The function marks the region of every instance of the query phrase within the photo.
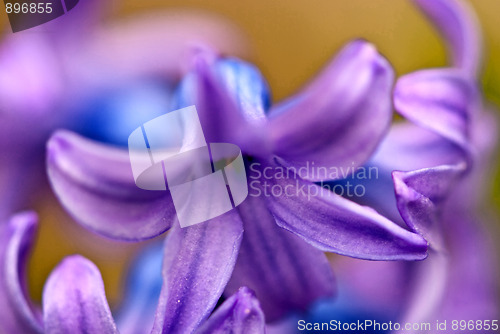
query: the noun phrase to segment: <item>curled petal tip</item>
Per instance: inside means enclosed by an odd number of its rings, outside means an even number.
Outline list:
[[[389,128],[392,117],[391,93],[394,80],[394,71],[386,59],[380,55],[372,44],[361,40],[357,40],[346,45],[335,58],[305,89],[291,98],[271,108],[269,115],[269,131],[272,138],[275,154],[282,158],[285,165],[300,167],[313,163],[317,166],[347,168],[353,165],[358,166],[367,161]],[[321,181],[329,179],[323,175],[307,175],[307,179],[314,181]]]
[[[478,20],[469,4],[461,0],[413,0],[416,6],[422,10],[439,31],[446,42],[450,50],[449,52],[454,66],[463,70],[471,76],[477,76],[480,67],[482,42]]]

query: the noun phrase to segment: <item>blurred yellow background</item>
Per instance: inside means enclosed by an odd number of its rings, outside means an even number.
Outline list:
[[[291,94],[308,81],[349,39],[362,38],[372,41],[394,66],[398,76],[418,69],[445,65],[446,57],[444,46],[433,28],[409,1],[401,0],[272,0],[241,0],[237,1],[217,0],[204,1],[200,0],[114,0],[112,20],[159,9],[204,11],[221,16],[235,23],[243,32],[249,42],[251,52],[248,57],[258,65],[270,83],[274,100],[279,100]],[[67,254],[80,253],[95,262],[102,271],[110,304],[115,305],[119,301],[123,280],[122,272],[128,259],[139,245],[111,242],[91,234],[71,221],[50,195],[39,206],[42,216],[39,238],[29,269],[31,293],[35,300],[40,300],[44,281],[54,266]],[[485,37],[485,63],[483,81],[486,96],[500,106],[500,31],[497,17],[500,12],[500,0],[475,0],[472,5],[476,9]],[[492,183],[491,198],[496,207],[500,207],[499,177],[497,172],[496,182]],[[77,241],[73,235],[75,230],[80,237]]]

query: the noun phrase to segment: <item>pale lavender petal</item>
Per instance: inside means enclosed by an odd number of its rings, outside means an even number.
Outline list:
[[[363,41],[356,41],[349,43],[315,80],[300,93],[272,108],[269,115],[270,133],[276,154],[285,160],[285,163],[299,167],[309,165],[344,168],[362,165],[373,152],[387,131],[392,118],[391,95],[394,77],[393,71],[390,65],[377,51],[373,45]],[[314,175],[308,174],[307,179],[315,181],[328,179],[326,175]]]
[[[61,334],[72,333],[76,334],[93,333],[118,333],[107,302],[101,275],[97,267],[90,261],[78,255],[74,255],[64,259],[54,270],[49,277],[44,288],[43,295],[44,330],[45,334]]]
[[[412,73],[402,77],[398,81],[395,88],[394,97],[395,108],[402,116],[416,124],[429,129],[460,146],[466,148],[469,136],[472,114],[478,103],[476,90],[470,82],[460,71],[452,69],[441,69],[437,70],[426,70]]]
[[[278,225],[298,235],[311,244],[321,250],[363,259],[376,260],[423,260],[427,255],[427,243],[422,237],[399,226],[381,215],[372,208],[357,204],[328,190],[313,183],[303,180],[293,173],[286,177],[270,179],[261,178],[257,184],[250,183],[252,191],[257,187],[277,188],[282,190],[277,196],[267,190],[269,209],[276,218]],[[265,188],[255,194],[266,194]],[[263,177],[257,173],[249,178]]]
[[[261,334],[265,333],[265,318],[260,306],[259,302],[255,296],[254,292],[245,287],[241,287],[236,293],[226,300],[196,332],[196,334],[245,334],[249,333],[256,334]]]
[[[11,218],[9,222],[0,222],[0,328],[8,333],[43,333],[43,327],[39,310],[35,308],[29,299],[28,294],[25,275],[27,262],[33,243],[36,231],[37,223],[37,218],[35,214],[31,212],[26,212],[15,215]]]
[[[412,0],[427,16],[440,32],[447,43],[450,50],[452,60],[454,66],[464,70],[473,77],[477,76],[481,60],[481,52],[482,44],[478,22],[473,10],[465,1],[459,0]]]
[[[429,129],[424,128],[409,122],[399,122],[392,125],[390,130],[370,160],[369,165],[377,166],[377,168],[387,170],[389,174],[392,170],[408,171],[444,165],[448,165],[463,161],[463,151],[458,147],[447,139]]]
[[[441,211],[447,197],[464,175],[466,168],[465,163],[454,165],[443,165],[436,167],[406,172],[394,171],[392,174],[398,209],[406,224],[415,232],[419,233],[428,241],[430,245],[437,249],[442,249],[442,232],[438,223],[440,218]]]
[[[58,131],[52,136],[47,145],[47,166],[49,179],[58,198],[63,205],[76,220],[88,228],[102,235],[116,239],[127,240],[141,240],[157,236],[170,228],[176,219],[174,206],[169,191],[149,191],[138,188],[134,182],[128,152],[124,150],[103,145],[84,138],[67,131]]]
[[[96,30],[90,39],[90,43],[84,46],[81,64],[87,73],[94,73],[99,76],[111,77],[117,79],[153,75],[160,75],[173,80],[180,78],[188,69],[193,56],[192,51],[194,47],[207,46],[224,53],[242,55],[247,53],[246,39],[237,26],[227,20],[209,14],[170,10],[140,15],[136,15],[134,19],[129,18],[115,21],[111,24],[107,24]]]
[[[223,215],[204,223],[184,228],[175,225],[165,241],[165,247],[163,269],[163,285],[152,333],[192,333],[207,318],[219,299],[231,276],[238,253],[243,233],[242,221],[235,209]]]
[[[361,203],[376,208],[381,214],[402,226],[407,226],[402,219],[397,207],[396,199],[394,195],[394,183],[391,175],[394,170],[403,171],[411,171],[430,168],[445,165],[453,165],[464,161],[464,153],[462,149],[447,139],[432,131],[406,121],[393,124],[388,134],[366,166],[369,171],[371,167],[378,172],[367,180],[354,177],[348,179],[354,187],[360,184],[366,191],[364,196],[354,199]]]
[[[446,218],[448,223],[447,230],[450,237],[449,251],[451,255],[449,277],[447,286],[440,312],[442,318],[451,320],[456,319],[469,319],[474,320],[497,319],[500,311],[498,300],[498,257],[495,252],[494,242],[482,224],[475,219],[471,219],[458,210],[452,213]]]
[[[260,198],[249,196],[246,201],[239,206],[238,210],[244,222],[245,230],[237,263],[231,280],[225,294],[232,294],[242,286],[247,286],[256,292],[266,316],[268,322],[276,320],[292,312],[306,311],[311,304],[319,298],[333,296],[336,291],[335,282],[332,271],[324,254],[288,231],[278,227],[275,220],[266,207],[265,198]]]

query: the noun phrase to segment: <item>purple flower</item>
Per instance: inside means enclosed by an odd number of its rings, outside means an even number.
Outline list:
[[[323,250],[354,257],[375,260],[421,260],[427,256],[427,243],[422,237],[399,226],[370,208],[355,203],[326,190],[312,182],[324,180],[326,175],[308,175],[266,180],[283,188],[294,189],[294,196],[250,196],[238,208],[206,223],[182,229],[176,223],[174,207],[169,193],[144,191],[136,187],[126,151],[104,146],[69,132],[61,131],[53,135],[48,144],[47,164],[50,181],[60,201],[76,220],[97,233],[113,238],[132,241],[151,238],[171,229],[165,244],[164,276],[166,280],[161,295],[159,308],[166,317],[156,316],[155,329],[175,332],[192,330],[210,313],[222,293],[231,294],[241,286],[251,287],[259,297],[268,321],[276,320],[293,310],[303,310],[320,297],[332,296],[335,292],[333,276]],[[238,145],[245,155],[250,178],[263,176],[263,168],[291,167],[300,168],[312,162],[321,167],[339,167],[360,166],[368,160],[385,134],[392,118],[390,97],[393,81],[393,71],[385,59],[379,55],[373,46],[363,41],[356,41],[347,45],[325,70],[300,93],[280,104],[267,108],[268,92],[265,82],[253,66],[233,59],[222,59],[203,51],[194,58],[192,72],[180,83],[177,105],[196,104],[207,142],[230,142]],[[317,196],[307,196],[294,188],[311,187]],[[182,313],[184,308],[190,308],[194,312]]]
[[[374,263],[368,264],[346,259],[339,266],[339,284],[352,299],[362,301],[364,309],[380,310],[382,304],[389,316],[402,322],[435,322],[437,318],[442,321],[495,319],[499,312],[496,284],[497,271],[492,246],[478,213],[487,183],[488,169],[496,140],[496,120],[491,111],[483,106],[477,80],[480,56],[480,46],[478,32],[472,12],[462,2],[453,0],[414,0],[416,4],[429,16],[445,38],[451,49],[452,68],[425,70],[405,75],[398,80],[394,94],[395,108],[407,121],[395,124],[369,163],[378,167],[387,177],[368,191],[367,202],[379,211],[409,227],[430,242],[429,258],[419,263]],[[375,275],[384,271],[383,282],[367,282],[363,277]],[[391,173],[396,197],[380,183],[389,183]],[[482,329],[476,329],[474,333],[482,333]],[[392,296],[385,302],[380,299]]]
[[[166,20],[160,12],[156,17],[139,18],[113,24],[103,24],[102,18],[107,12],[101,1],[81,0],[76,9],[57,19],[35,28],[6,36],[0,46],[0,107],[2,119],[0,126],[0,152],[2,159],[0,170],[0,186],[4,191],[0,199],[0,219],[5,220],[14,212],[29,207],[45,180],[44,171],[45,143],[55,129],[64,128],[89,134],[89,130],[81,127],[83,122],[103,116],[103,112],[95,108],[81,109],[82,102],[93,99],[96,95],[126,87],[144,85],[153,77],[161,77],[166,82],[176,80],[183,72],[183,62],[193,44],[209,45],[226,51],[243,52],[239,34],[228,28],[229,24],[201,15],[181,15]],[[123,111],[122,118],[132,118]],[[184,31],[181,38],[178,30]]]
[[[29,212],[16,214],[8,223],[0,224],[0,264],[5,270],[0,271],[0,324],[7,333],[119,333],[116,326],[105,296],[103,282],[99,271],[93,263],[78,255],[68,256],[51,273],[44,287],[42,310],[33,305],[28,298],[24,275],[29,252],[33,244],[37,223],[36,214]],[[209,318],[193,325],[191,329],[197,333],[264,333],[264,315],[253,292],[244,286],[223,302]],[[157,311],[157,317],[170,318],[180,326],[190,314],[198,312],[196,305],[186,305],[181,309],[169,309],[160,304]],[[156,328],[152,328],[152,333],[163,332]],[[141,332],[148,333],[151,329],[143,328]],[[173,329],[167,332],[180,332]],[[149,326],[146,322],[143,327]]]

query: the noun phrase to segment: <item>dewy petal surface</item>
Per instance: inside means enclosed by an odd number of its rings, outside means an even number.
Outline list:
[[[481,51],[482,45],[478,23],[473,11],[465,1],[459,0],[412,0],[426,15],[439,31],[449,46],[452,60],[454,66],[464,70],[473,78],[478,74],[481,58]]]
[[[238,253],[243,233],[242,223],[235,209],[202,224],[181,228],[176,223],[165,241],[163,269],[163,285],[154,326],[152,333],[191,333],[207,318],[215,306],[231,276]]]
[[[150,191],[139,189],[135,184],[127,150],[114,148],[94,142],[67,131],[58,131],[52,136],[47,145],[47,166],[49,179],[56,194],[63,205],[78,222],[98,233],[111,238],[125,240],[142,240],[156,236],[167,230],[176,219],[174,207],[169,191]]]
[[[245,334],[249,333],[256,334],[261,334],[265,333],[265,318],[258,301],[253,291],[243,286],[233,295],[224,302],[211,316],[195,334]]]
[[[54,270],[49,277],[44,288],[43,296],[44,329],[46,334],[61,334],[72,333],[76,334],[93,333],[100,333],[105,334],[118,333],[106,299],[101,275],[97,267],[90,261],[78,255],[74,255],[64,259]]]
[[[373,152],[388,129],[392,117],[391,94],[394,78],[393,70],[387,61],[379,54],[372,44],[362,41],[354,41],[347,45],[326,69],[300,93],[271,108],[269,115],[269,127],[275,154],[285,159],[285,163],[299,167],[310,165],[343,168],[362,165]],[[328,179],[325,175],[307,175],[307,180],[318,181]]]
[[[32,247],[37,225],[37,216],[32,212],[24,212],[14,216],[7,222],[0,222],[0,328],[8,333],[43,333],[43,327],[39,311],[35,309],[28,297],[25,275],[28,256]]]
[[[292,173],[286,177],[267,179],[261,178],[264,174],[254,173],[249,178],[260,179],[260,185],[282,189],[282,193],[276,196],[268,192],[267,201],[269,209],[276,219],[278,225],[300,236],[318,249],[358,258],[373,260],[423,260],[427,255],[427,242],[420,236],[400,227],[371,208],[357,204],[311,182],[302,179]]]
[[[237,208],[244,222],[245,230],[238,259],[232,277],[225,294],[229,295],[236,292],[242,286],[247,286],[255,291],[265,313],[267,322],[271,322],[290,313],[298,311],[305,311],[313,302],[322,297],[328,298],[334,295],[336,291],[335,282],[331,268],[324,254],[288,231],[277,226],[274,218],[267,209],[264,198],[250,196]]]

